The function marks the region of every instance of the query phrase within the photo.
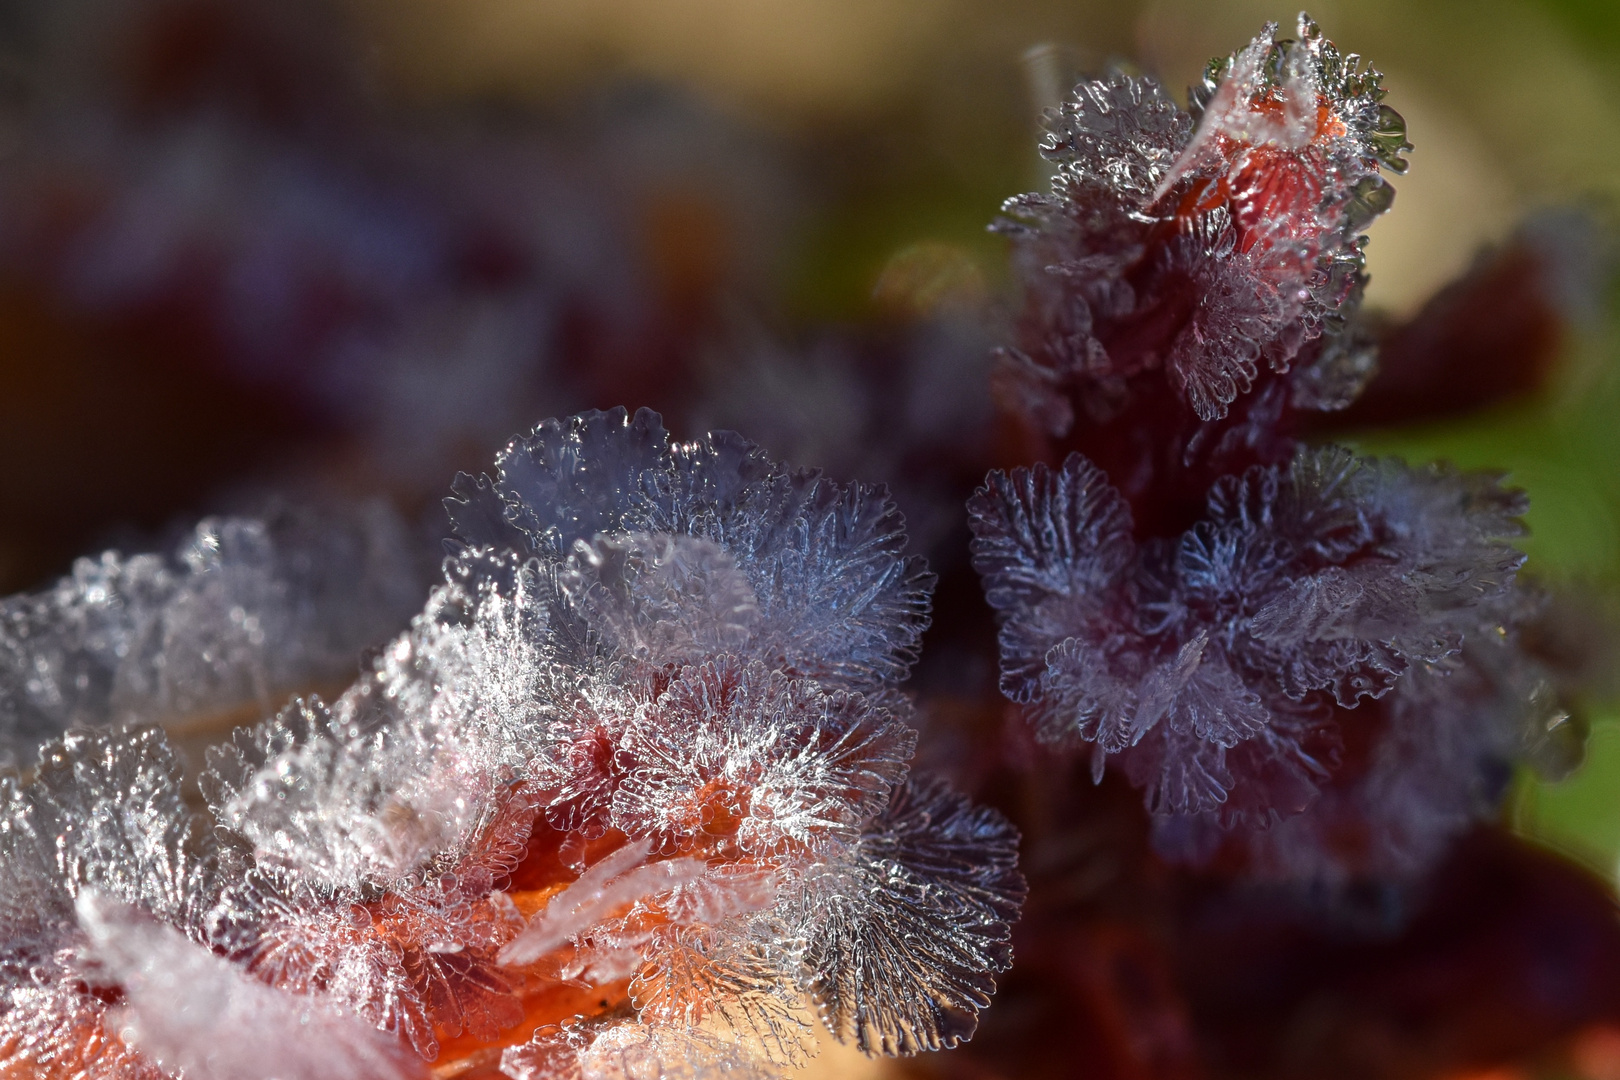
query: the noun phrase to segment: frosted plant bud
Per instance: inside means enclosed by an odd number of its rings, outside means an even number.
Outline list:
[[[78,896],[78,919],[88,939],[85,956],[92,979],[121,989],[123,1002],[109,1019],[123,1040],[165,1070],[199,1080],[394,1080],[423,1075],[395,1043],[361,1023],[336,1011],[332,1003],[317,995],[291,996],[255,981],[235,965],[128,907],[88,890]]]
[[[1379,170],[1404,171],[1404,123],[1382,100],[1381,75],[1337,51],[1302,14],[1297,41],[1277,40],[1274,24],[1232,58],[1215,62],[1192,96],[1192,114],[1179,110],[1153,81],[1121,74],[1083,83],[1052,117],[1042,151],[1055,166],[1052,192],[1009,199],[999,229],[1011,236],[1027,302],[1016,347],[1005,349],[996,382],[1002,399],[1051,434],[1063,436],[1079,416],[1090,422],[1107,421],[1165,380],[1198,421],[1220,420],[1262,377],[1262,371],[1287,372],[1307,343],[1339,334],[1365,279],[1360,231],[1390,205],[1394,194]]]

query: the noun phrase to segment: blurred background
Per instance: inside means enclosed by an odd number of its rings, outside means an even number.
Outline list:
[[[456,470],[479,470],[508,436],[550,414],[622,404],[659,407],[678,433],[729,425],[798,462],[896,485],[920,546],[939,559],[963,558],[959,493],[995,454],[984,385],[988,351],[1008,302],[1002,242],[985,231],[1003,198],[1044,184],[1037,117],[1081,75],[1121,61],[1179,88],[1289,9],[1242,0],[4,0],[0,15],[0,590],[34,589],[106,545],[145,551],[200,514],[278,499],[386,498],[420,528],[425,551],[444,529],[437,503]],[[1607,238],[1620,185],[1620,7],[1598,0],[1325,0],[1310,12],[1333,39],[1379,66],[1416,147],[1393,212],[1372,227],[1368,303],[1395,321],[1414,315],[1459,275],[1504,271],[1503,252],[1550,251],[1542,315],[1498,365],[1456,370],[1456,396],[1415,415],[1367,415],[1345,438],[1371,451],[1504,469],[1532,494],[1530,571],[1575,596],[1600,616],[1620,593],[1620,366]],[[1620,711],[1594,700],[1588,763],[1566,781],[1521,780],[1511,807],[1515,828],[1613,878],[1620,863]]]

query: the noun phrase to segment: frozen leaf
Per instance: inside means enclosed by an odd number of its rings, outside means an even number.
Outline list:
[[[209,750],[210,769],[202,786],[220,823],[251,845],[257,864],[289,881],[328,891],[354,890],[365,884],[392,882],[408,876],[463,835],[472,811],[438,751],[437,732],[404,727],[353,737],[320,700],[294,701],[278,718],[255,729],[239,731],[230,745]]]
[[[996,975],[1011,965],[1010,929],[1024,898],[1026,884],[1016,869],[1017,833],[998,813],[974,806],[936,779],[916,779],[897,790],[885,812],[869,824],[847,864],[827,864],[810,886],[803,917],[806,970],[823,1018],[834,1035],[870,1054],[908,1054],[954,1046],[973,1035],[980,1010],[988,1006]]]
[[[90,941],[86,952],[92,979],[121,990],[123,999],[112,1020],[121,1038],[159,1066],[196,1080],[396,1080],[422,1074],[399,1046],[341,1011],[320,995],[291,996],[252,980],[243,970],[134,909],[85,890],[78,898],[78,917]]]
[[[245,950],[247,967],[258,980],[294,995],[323,994],[338,1006],[381,1030],[406,1041],[425,1057],[433,1057],[438,1045],[429,1011],[418,986],[406,968],[403,947],[378,931],[375,918],[362,906],[342,903],[296,904],[274,895],[255,898],[253,906],[258,917]]]

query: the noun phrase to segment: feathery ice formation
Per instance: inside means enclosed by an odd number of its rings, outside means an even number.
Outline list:
[[[899,682],[914,659],[933,579],[903,548],[902,522],[885,492],[784,468],[729,432],[672,444],[654,413],[619,410],[545,423],[502,453],[493,478],[459,479],[450,507],[459,538],[425,610],[333,704],[308,697],[214,751],[201,781],[208,815],[187,808],[174,758],[156,727],[74,733],[46,748],[33,779],[4,787],[0,859],[9,886],[0,908],[0,1075],[397,1078],[433,1072],[468,1077],[775,1075],[810,1049],[815,1011],[835,1036],[874,1054],[911,1054],[967,1039],[1009,959],[1009,929],[1024,895],[1012,827],[935,780],[907,775],[915,739]]]
[[[975,565],[1001,622],[1002,691],[1021,705],[1041,741],[1088,752],[1096,780],[1111,761],[1145,794],[1160,850],[1199,862],[1221,852],[1252,870],[1322,880],[1410,873],[1427,865],[1455,832],[1498,806],[1513,759],[1560,715],[1552,676],[1518,646],[1517,628],[1537,599],[1514,582],[1525,499],[1489,476],[1359,458],[1341,448],[1304,446],[1297,433],[1300,412],[1345,407],[1375,368],[1376,354],[1352,322],[1364,283],[1361,229],[1394,198],[1379,169],[1404,170],[1404,123],[1381,100],[1380,75],[1337,50],[1303,14],[1297,40],[1275,40],[1274,25],[1233,58],[1212,63],[1186,114],[1153,81],[1117,74],[1082,85],[1050,121],[1044,151],[1056,166],[1052,193],[1010,200],[1011,234],[1027,300],[1016,341],[1000,358],[999,397],[1049,462],[992,475],[970,503]]]

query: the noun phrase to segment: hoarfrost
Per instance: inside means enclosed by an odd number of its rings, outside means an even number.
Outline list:
[[[513,1080],[706,1080],[720,1076],[733,1080],[775,1080],[782,1072],[736,1046],[703,1031],[677,1026],[650,1026],[629,1022],[617,1023],[585,1022],[563,1025],[549,1025],[538,1030],[529,1043],[504,1051],[500,1071]]]
[[[639,714],[625,734],[620,755],[631,767],[613,802],[613,823],[628,834],[655,836],[668,851],[732,842],[743,852],[756,857],[854,839],[863,823],[877,813],[905,772],[917,735],[887,710],[870,706],[862,695],[839,691],[829,694],[810,681],[793,679],[759,665],[726,659],[680,672],[657,702]]]
[[[1010,927],[1022,903],[1026,885],[1016,868],[1017,833],[996,811],[975,807],[935,778],[922,778],[900,787],[883,813],[870,823],[847,862],[821,864],[808,884],[801,917],[806,946],[804,960],[823,1019],[833,1034],[871,1054],[908,1054],[951,1047],[970,1037],[994,989],[994,976],[1011,966]]]
[[[1007,959],[1007,923],[1023,897],[1010,826],[930,781],[908,787],[910,701],[893,686],[914,657],[933,579],[904,549],[902,523],[885,492],[784,469],[732,434],[672,446],[654,414],[617,412],[549,422],[507,450],[498,473],[455,508],[464,536],[504,545],[455,546],[424,609],[331,704],[311,695],[212,750],[199,783],[218,834],[197,833],[159,731],[72,735],[27,789],[12,788],[0,854],[20,867],[15,905],[0,903],[9,931],[50,910],[55,922],[19,938],[18,964],[45,964],[90,930],[102,968],[125,993],[129,1039],[166,1067],[227,1078],[253,1067],[304,1069],[303,1050],[210,1042],[242,1010],[265,1009],[267,1039],[298,1022],[338,1043],[322,1060],[330,1075],[373,1075],[348,1029],[369,1024],[431,1061],[446,1037],[494,1040],[523,1020],[527,996],[552,988],[627,986],[640,1021],[574,1047],[582,1076],[694,1076],[711,1069],[768,1070],[806,1055],[811,998],[868,1052],[911,1053],[965,1039]],[[539,1043],[508,1056],[509,1074],[562,1051]],[[504,891],[538,851],[543,880]],[[80,884],[106,895],[73,914]],[[93,1020],[104,1006],[87,996],[75,1006]]]
[[[207,518],[171,558],[153,554],[124,556],[114,552],[76,561],[71,574],[45,590],[0,602],[0,751],[23,758],[39,743],[76,725],[119,726],[143,723],[200,722],[242,706],[269,709],[277,695],[352,673],[356,655],[398,629],[418,601],[424,575],[402,522],[380,503],[341,513],[286,509],[264,518]]]
[[[20,788],[11,777],[0,779],[0,900],[0,1068],[68,1075],[114,1075],[139,1080],[165,1075],[104,1026],[105,1003],[87,991],[73,954],[81,940],[74,902],[92,892],[142,906],[172,923],[176,940],[202,940],[207,934],[206,916],[218,889],[211,843],[181,798],[178,768],[159,730],[149,728],[116,732],[76,732],[44,749],[33,782]]]
[[[1178,109],[1155,82],[1119,73],[1081,84],[1060,109],[1048,113],[1043,153],[1056,167],[1051,192],[1008,199],[998,229],[1013,238],[1015,263],[1026,288],[1026,311],[1018,344],[1002,352],[996,383],[1000,397],[1050,434],[1065,435],[1076,418],[1075,401],[1091,421],[1112,418],[1149,373],[1162,372],[1199,421],[1220,419],[1266,368],[1285,373],[1308,342],[1339,334],[1365,279],[1360,231],[1394,199],[1379,169],[1404,172],[1404,123],[1382,100],[1381,76],[1336,49],[1303,14],[1297,41],[1277,40],[1274,23],[1241,52],[1211,65],[1202,86],[1194,88],[1191,115]]]
[[[397,1080],[422,1074],[397,1045],[337,1009],[319,994],[289,995],[254,981],[239,968],[130,907],[85,890],[77,901],[78,919],[87,936],[88,978],[122,990],[122,1003],[108,1018],[121,1040],[164,1069],[194,1080]]]
[[[1523,496],[1488,475],[1359,458],[1342,449],[1301,450],[1287,467],[1255,467],[1215,483],[1203,519],[1176,540],[1133,541],[1125,504],[1090,462],[1073,454],[1056,473],[1043,466],[992,475],[970,504],[975,563],[1000,619],[1004,692],[1027,703],[1037,733],[1045,742],[1090,746],[1096,776],[1113,754],[1158,815],[1214,814],[1225,825],[1263,825],[1305,811],[1333,771],[1338,741],[1336,713],[1384,696],[1413,671],[1445,668],[1465,647],[1496,635],[1522,556],[1506,541],[1522,533]]]
[[[917,653],[933,579],[917,558],[904,556],[903,521],[883,487],[833,484],[816,470],[790,470],[771,461],[759,448],[730,432],[716,432],[692,443],[672,443],[656,414],[641,409],[632,418],[623,408],[544,423],[498,456],[495,477],[457,477],[456,497],[447,502],[457,533],[467,544],[501,547],[561,560],[599,534],[657,534],[706,540],[720,546],[746,577],[759,612],[745,643],[731,650],[816,679],[827,685],[865,691],[903,677]],[[734,585],[724,595],[741,597]]]

